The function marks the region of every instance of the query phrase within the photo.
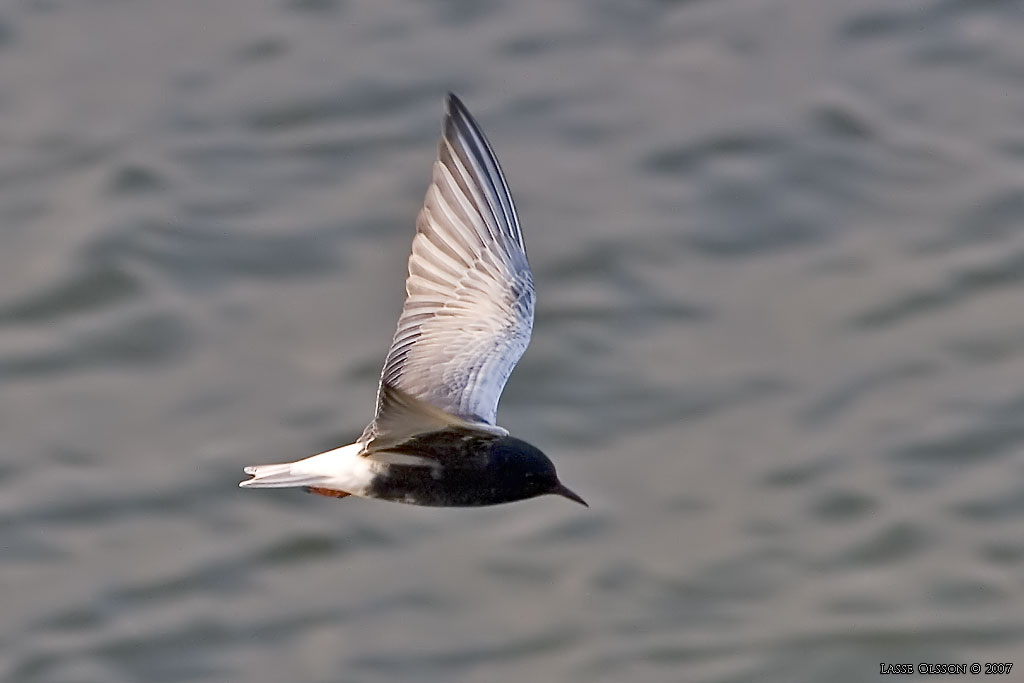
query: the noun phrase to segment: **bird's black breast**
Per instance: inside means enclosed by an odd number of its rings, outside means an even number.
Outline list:
[[[531,469],[532,447],[518,439],[465,429],[449,429],[418,435],[392,448],[387,452],[420,458],[429,465],[390,464],[371,482],[367,495],[393,501],[420,505],[453,507],[493,505],[538,495],[524,488],[521,474]],[[526,449],[517,449],[519,443]]]

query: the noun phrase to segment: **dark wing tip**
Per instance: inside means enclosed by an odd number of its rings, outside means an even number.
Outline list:
[[[482,138],[482,133],[479,125],[461,98],[453,92],[448,91],[445,98],[444,109],[445,116],[460,122],[463,126],[467,124],[477,132]]]
[[[450,91],[447,91],[445,99],[445,112],[447,115],[451,115],[453,111],[458,111],[465,112],[466,108],[463,102],[457,95]]]
[[[496,155],[479,124],[459,97],[452,92],[448,92],[445,99],[445,113],[443,125],[443,135],[460,150],[459,155],[464,155],[464,162],[474,170],[478,182],[487,194],[487,202],[499,229],[515,243],[519,251],[525,254],[525,248],[513,200]]]
[[[456,95],[449,91],[445,99],[445,118],[453,123],[456,129],[460,131],[463,137],[478,138],[477,144],[481,144],[493,157],[493,153],[479,125],[462,100]]]

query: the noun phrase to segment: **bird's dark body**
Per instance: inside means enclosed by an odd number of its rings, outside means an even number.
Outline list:
[[[552,463],[541,451],[524,441],[511,437],[464,429],[451,429],[418,435],[397,446],[387,449],[392,453],[422,458],[432,461],[433,466],[392,464],[373,480],[367,493],[370,497],[425,506],[456,507],[487,506],[527,499],[549,493],[560,486]]]

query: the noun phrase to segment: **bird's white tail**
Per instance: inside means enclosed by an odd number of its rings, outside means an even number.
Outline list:
[[[358,444],[352,444],[294,462],[249,466],[244,468],[244,472],[253,477],[239,483],[239,487],[264,488],[313,487],[353,492],[364,489],[371,474],[366,468],[365,459],[358,455],[362,447]]]
[[[238,483],[240,487],[266,488],[280,488],[317,485],[326,478],[322,475],[293,471],[293,463],[280,463],[245,467],[244,472],[254,478]]]

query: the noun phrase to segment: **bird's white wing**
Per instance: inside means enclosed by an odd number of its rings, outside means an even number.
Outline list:
[[[375,420],[365,430],[362,441],[390,441],[401,436],[403,419],[388,412],[394,409],[388,393],[392,388],[469,423],[495,424],[498,401],[509,375],[527,347],[533,324],[535,291],[516,212],[499,164],[479,127],[457,96],[448,94],[439,154],[433,168],[433,178],[417,221],[417,229],[408,263],[407,296],[382,373]]]

